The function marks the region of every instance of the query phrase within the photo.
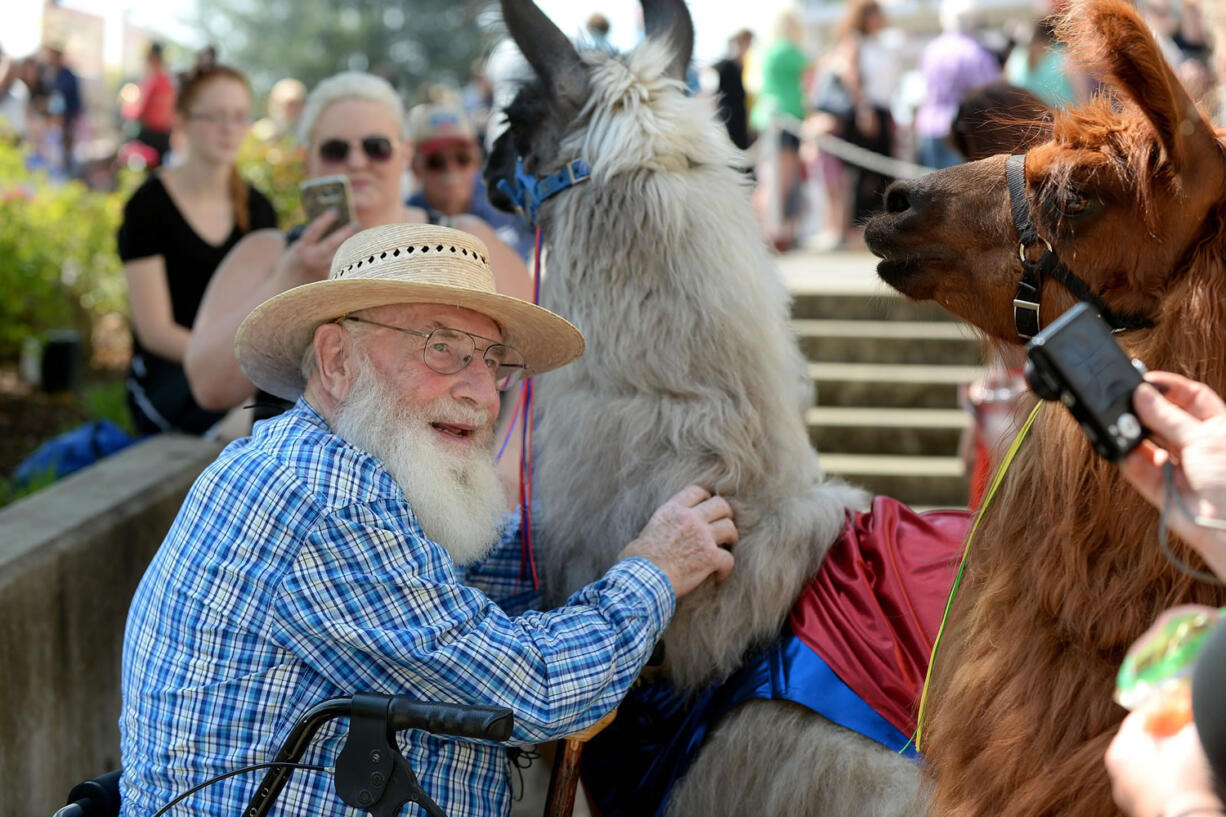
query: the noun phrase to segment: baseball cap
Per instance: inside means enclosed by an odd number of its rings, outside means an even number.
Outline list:
[[[415,151],[425,155],[447,146],[456,144],[469,145],[476,141],[476,132],[463,110],[456,106],[443,103],[426,103],[414,107],[409,113],[409,138],[413,142]]]

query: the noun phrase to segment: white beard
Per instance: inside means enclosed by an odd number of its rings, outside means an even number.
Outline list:
[[[447,399],[425,406],[407,406],[377,374],[368,360],[358,360],[358,375],[348,398],[338,409],[333,427],[336,435],[380,460],[393,479],[400,485],[426,536],[446,549],[456,565],[472,564],[487,555],[498,540],[506,499],[493,464],[493,426],[482,412]],[[430,423],[440,422],[476,426],[471,454],[458,454],[442,445]]]

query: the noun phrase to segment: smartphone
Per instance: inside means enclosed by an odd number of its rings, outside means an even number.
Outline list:
[[[1132,394],[1143,381],[1144,366],[1138,361],[1130,360],[1116,341],[1110,328],[1087,303],[1079,303],[1038,333],[1027,345],[1026,378],[1035,394],[1041,399],[1060,402],[1066,406],[1083,430],[1098,454],[1113,462],[1120,460],[1141,442],[1145,433],[1132,408]]]
[[[330,208],[337,212],[337,218],[324,234],[324,236],[355,220],[352,203],[351,189],[348,177],[342,174],[337,174],[306,180],[300,184],[301,201],[309,223]]]

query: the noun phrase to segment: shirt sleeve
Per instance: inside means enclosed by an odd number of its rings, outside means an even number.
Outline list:
[[[134,192],[124,207],[123,220],[119,229],[117,239],[119,258],[124,262],[163,254],[162,242],[165,231],[161,228],[154,200],[153,180],[149,180]]]
[[[479,589],[511,616],[518,615],[530,609],[539,609],[543,602],[542,591],[533,580],[533,571],[521,533],[519,510],[506,515],[500,541],[484,559],[462,570],[462,583]]]
[[[507,706],[515,713],[514,741],[531,743],[560,737],[588,727],[619,703],[652,651],[676,604],[670,583],[655,566],[643,559],[622,560],[599,580],[577,592],[563,608],[511,618],[479,590],[461,584],[444,549],[422,536],[401,502],[380,500],[348,507],[326,515],[311,532],[284,577],[274,600],[272,639],[341,689],[406,694],[425,700]]]

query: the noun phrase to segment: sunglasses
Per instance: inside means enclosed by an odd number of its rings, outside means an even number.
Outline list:
[[[424,164],[427,170],[438,172],[446,169],[450,163],[461,169],[469,168],[476,160],[474,153],[467,151],[453,153],[445,153],[441,152],[428,155],[424,160]]]
[[[377,162],[383,162],[391,158],[393,151],[393,144],[389,138],[381,136],[368,136],[361,139],[359,143],[363,151],[369,160]],[[319,144],[319,155],[322,160],[332,163],[341,163],[348,159],[351,147],[351,142],[345,140],[337,139],[331,139]]]

